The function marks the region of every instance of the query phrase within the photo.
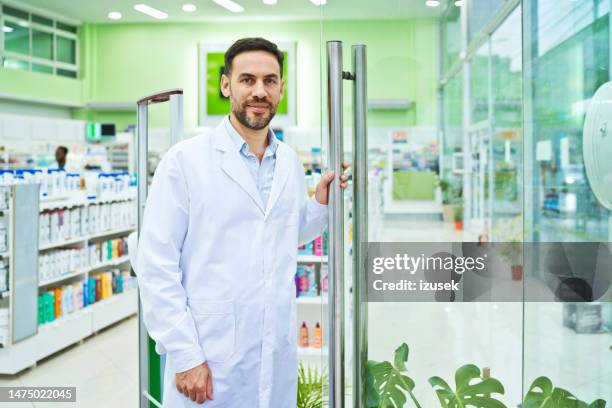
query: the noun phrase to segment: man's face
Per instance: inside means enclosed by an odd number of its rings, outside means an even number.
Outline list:
[[[221,88],[223,95],[230,98],[231,108],[234,115],[243,126],[255,130],[264,129],[269,123],[277,112],[278,105],[283,95],[283,82],[280,77],[280,66],[275,56],[265,51],[250,51],[237,54],[233,60],[230,76],[222,75]]]

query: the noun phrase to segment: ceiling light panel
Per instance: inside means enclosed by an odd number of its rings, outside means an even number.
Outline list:
[[[232,12],[236,13],[243,12],[244,8],[240,5],[231,0],[213,0],[213,2],[227,9]]]
[[[164,12],[149,6],[145,4],[137,4],[133,6],[135,10],[154,18],[159,19],[164,19],[168,18],[168,14]]]

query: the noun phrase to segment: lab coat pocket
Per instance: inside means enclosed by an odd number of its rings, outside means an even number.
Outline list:
[[[235,349],[236,326],[234,309],[234,305],[232,301],[213,301],[193,299],[189,299],[188,303],[192,313],[197,329],[201,346],[204,352],[207,361],[221,363],[228,361],[234,355]]]

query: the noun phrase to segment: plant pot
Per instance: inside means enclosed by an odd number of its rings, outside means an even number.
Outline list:
[[[442,205],[443,215],[443,221],[446,223],[452,223],[454,218],[454,205],[450,204],[444,204]]]
[[[463,229],[463,221],[461,220],[455,220],[454,222],[455,230],[459,231]]]
[[[523,276],[523,265],[512,265],[511,268],[512,280],[518,281],[522,280]]]

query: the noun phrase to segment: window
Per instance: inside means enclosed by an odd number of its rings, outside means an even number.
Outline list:
[[[3,28],[4,39],[0,53],[3,67],[18,69],[73,78],[78,78],[78,27],[61,21],[56,21],[42,15],[32,13],[5,5],[1,7],[2,12],[0,16]]]

